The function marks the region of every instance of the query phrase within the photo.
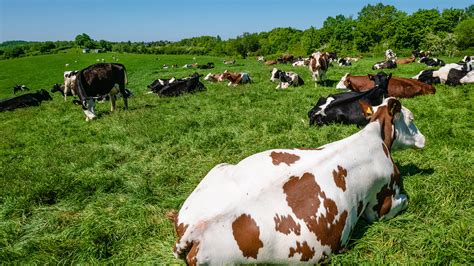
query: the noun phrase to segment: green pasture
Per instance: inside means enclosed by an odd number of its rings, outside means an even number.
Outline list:
[[[109,113],[109,103],[97,104],[98,119],[87,123],[80,107],[72,104],[72,96],[66,101],[58,94],[53,95],[53,101],[45,102],[40,106],[0,113],[0,264],[151,263],[179,263],[172,255],[172,246],[176,238],[171,224],[164,215],[171,209],[178,209],[197,184],[214,165],[224,162],[235,163],[254,153],[274,148],[315,147],[344,138],[358,131],[356,126],[334,125],[322,127],[309,127],[307,113],[320,96],[336,93],[335,84],[347,72],[358,74],[375,73],[370,66],[383,58],[365,58],[350,67],[333,66],[329,69],[327,86],[315,87],[307,67],[294,68],[290,65],[277,65],[283,69],[298,72],[306,83],[303,87],[277,91],[269,79],[271,68],[251,58],[238,60],[235,66],[225,66],[222,61],[229,58],[181,56],[118,54],[82,54],[74,50],[67,53],[29,57],[0,61],[0,98],[12,97],[12,86],[23,83],[32,89],[50,89],[54,83],[63,83],[63,71],[83,68],[103,58],[110,63],[113,55],[127,67],[129,87],[136,95],[129,100],[129,110],[123,111],[123,101],[119,98],[117,112]],[[402,174],[405,191],[409,198],[408,209],[391,220],[370,224],[360,221],[346,252],[332,257],[333,264],[380,263],[423,264],[470,264],[474,262],[474,140],[474,84],[456,87],[437,85],[437,94],[401,100],[415,115],[415,123],[427,139],[425,149],[395,152],[393,156]],[[172,98],[161,98],[154,94],[147,94],[147,85],[157,78],[183,77],[193,73],[193,69],[160,69],[163,65],[213,62],[217,65],[211,72],[234,71],[247,71],[254,80],[253,84],[228,88],[226,83],[204,83],[208,91]],[[414,63],[390,71],[394,76],[410,77],[425,69],[425,65]],[[441,58],[448,62],[457,62],[460,58]],[[197,70],[204,75],[210,70]]]

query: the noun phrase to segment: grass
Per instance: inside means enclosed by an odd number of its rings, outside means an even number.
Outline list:
[[[169,209],[178,209],[204,175],[215,165],[222,162],[235,163],[252,154],[271,148],[316,147],[348,136],[360,130],[354,126],[334,125],[318,128],[308,127],[307,112],[319,97],[336,92],[335,83],[346,72],[357,74],[375,73],[369,67],[382,58],[367,58],[347,68],[333,66],[328,73],[330,87],[313,86],[308,68],[294,68],[306,82],[303,87],[277,91],[269,80],[270,68],[252,59],[238,61],[236,66],[223,66],[223,58],[197,57],[197,63],[216,62],[213,72],[232,71],[246,71],[254,78],[254,84],[230,88],[223,83],[215,84],[204,82],[207,88],[205,92],[173,98],[162,98],[146,93],[146,86],[156,78],[183,77],[195,71],[187,69],[162,70],[160,65],[176,63],[181,66],[193,62],[192,56],[167,56],[123,54],[83,54],[71,51],[62,54],[39,56],[0,61],[0,98],[11,97],[13,84],[24,84],[33,89],[50,88],[55,83],[62,83],[62,71],[84,68],[102,58],[111,62],[114,55],[127,67],[130,88],[137,95],[129,100],[129,111],[122,110],[123,102],[119,99],[117,112],[109,113],[109,104],[98,104],[99,119],[87,123],[80,108],[56,94],[51,102],[44,102],[41,106],[0,113],[2,138],[0,144],[0,260],[4,263],[66,264],[77,263],[177,263],[172,254],[172,246],[176,238],[171,224],[164,216]],[[425,149],[396,152],[394,156],[404,178],[404,188],[409,198],[409,208],[392,220],[371,224],[359,222],[347,251],[331,258],[334,264],[371,263],[471,264],[474,260],[474,198],[473,193],[474,85],[453,87],[437,85],[437,94],[401,100],[415,115],[415,123],[428,140]],[[424,65],[415,63],[391,71],[395,76],[410,77],[425,69]],[[460,58],[442,58],[448,62],[456,62]],[[293,68],[279,65],[287,71]]]

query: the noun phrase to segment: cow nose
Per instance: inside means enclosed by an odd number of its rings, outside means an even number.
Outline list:
[[[420,134],[420,136],[416,139],[415,144],[416,148],[422,149],[423,147],[424,149],[425,144],[425,140],[426,142],[424,135]]]

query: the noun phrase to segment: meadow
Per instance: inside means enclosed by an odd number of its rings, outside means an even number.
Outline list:
[[[235,163],[254,153],[275,148],[315,147],[344,138],[358,131],[358,127],[336,124],[323,127],[309,127],[307,114],[319,97],[338,92],[334,86],[347,71],[357,75],[375,73],[370,66],[383,57],[365,58],[349,67],[334,66],[329,69],[327,85],[315,87],[307,67],[294,68],[290,65],[277,65],[282,69],[295,71],[302,76],[306,84],[300,87],[277,91],[269,79],[271,68],[253,59],[237,59],[237,65],[225,66],[220,57],[156,55],[116,54],[85,54],[72,50],[62,54],[28,57],[0,61],[0,98],[11,97],[14,84],[24,84],[33,89],[50,89],[54,83],[63,83],[63,71],[83,68],[102,58],[111,63],[114,55],[127,68],[129,87],[136,95],[129,99],[129,110],[123,110],[123,101],[119,98],[116,112],[109,113],[110,103],[97,104],[98,119],[87,123],[80,107],[72,104],[72,96],[65,102],[59,94],[52,95],[54,101],[44,102],[41,106],[0,113],[1,128],[0,149],[0,262],[8,264],[135,263],[183,263],[172,256],[172,247],[176,239],[172,225],[165,215],[170,209],[178,209],[197,184],[214,165],[224,162]],[[409,198],[408,209],[391,220],[369,224],[360,220],[345,252],[332,257],[331,264],[371,263],[469,264],[474,261],[474,148],[474,84],[455,87],[438,85],[436,94],[401,100],[402,104],[414,113],[416,125],[426,138],[426,147],[422,150],[399,151],[391,153],[401,172],[405,191]],[[213,73],[227,70],[248,72],[254,80],[253,84],[227,88],[227,82],[215,83],[203,82],[208,89],[204,92],[171,98],[161,98],[153,94],[146,94],[146,86],[157,78],[183,77],[193,73],[193,69],[160,69],[164,65],[215,62]],[[387,72],[403,77],[410,77],[425,69],[425,65],[414,63]],[[460,58],[441,57],[447,62],[458,62]],[[210,70],[197,70],[204,75]]]

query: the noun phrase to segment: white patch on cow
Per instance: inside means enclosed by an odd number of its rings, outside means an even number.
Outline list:
[[[94,119],[96,117],[95,110],[95,100],[93,99],[88,99],[87,102],[87,109],[83,111],[86,116],[86,121],[88,121]]]
[[[463,84],[474,83],[474,71],[471,71],[467,73],[467,75],[460,79],[460,83]]]
[[[277,80],[277,77],[276,79],[275,75],[278,70],[277,68],[273,68],[271,74],[270,82],[271,81],[273,82]]]
[[[409,148],[409,147],[424,148],[425,144],[425,138],[423,134],[417,129],[413,122],[414,118],[413,114],[408,108],[402,107],[401,113],[394,116],[394,121],[395,139],[392,145],[392,150],[399,150]],[[388,101],[388,97],[384,102]]]
[[[346,85],[343,83],[346,81],[347,77],[350,73],[346,73],[341,79],[336,86],[337,89],[348,89]]]
[[[328,97],[325,104],[320,106],[320,110],[314,115],[319,115],[326,116],[325,111],[325,110],[330,103],[336,99],[332,97]]]

